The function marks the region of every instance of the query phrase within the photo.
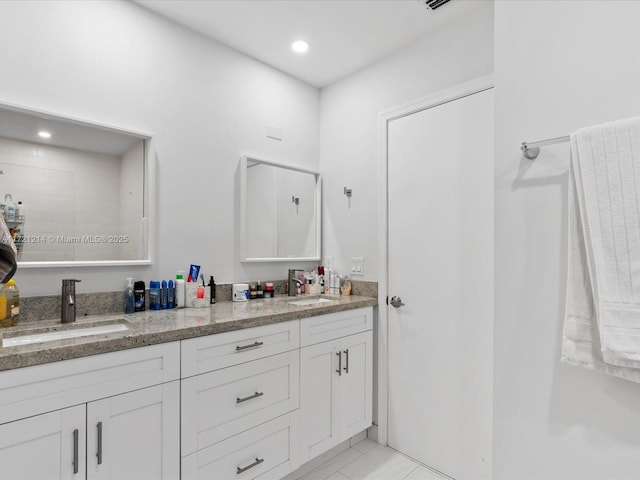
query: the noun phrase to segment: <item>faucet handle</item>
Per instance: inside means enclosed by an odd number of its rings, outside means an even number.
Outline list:
[[[73,283],[81,282],[81,280],[77,279],[62,279],[62,285],[65,286],[71,286],[75,284]]]

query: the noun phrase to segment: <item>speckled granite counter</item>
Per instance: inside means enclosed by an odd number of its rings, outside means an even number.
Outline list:
[[[311,297],[291,297],[283,296],[244,302],[223,302],[204,308],[190,308],[140,312],[129,315],[119,314],[79,317],[71,329],[122,319],[129,329],[125,331],[9,347],[0,347],[0,371],[150,345],[275,323],[377,305],[377,298],[357,296],[322,296],[330,302],[304,306],[291,304],[292,301],[303,300]],[[70,327],[61,324],[59,319],[21,325],[0,331],[0,338],[13,337],[37,332],[62,330]]]

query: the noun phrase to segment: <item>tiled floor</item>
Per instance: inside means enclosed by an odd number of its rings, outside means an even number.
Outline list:
[[[441,480],[445,479],[395,451],[387,447],[378,444],[370,440],[365,439],[317,467],[303,476],[298,480]]]

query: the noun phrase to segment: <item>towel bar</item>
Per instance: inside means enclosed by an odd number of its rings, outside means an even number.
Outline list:
[[[550,139],[533,142],[521,142],[521,150],[526,159],[532,160],[538,157],[541,145],[543,146],[567,142],[570,140],[570,136],[566,136],[558,137]]]

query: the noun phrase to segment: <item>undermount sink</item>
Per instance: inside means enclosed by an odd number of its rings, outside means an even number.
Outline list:
[[[330,302],[333,300],[320,297],[316,297],[318,298],[312,298],[300,300],[290,301],[289,304],[293,305],[302,306],[306,306],[317,305],[328,302]]]
[[[59,340],[63,340],[88,336],[100,335],[119,332],[124,332],[130,330],[133,325],[123,319],[114,319],[112,320],[88,323],[68,324],[61,324],[54,326],[40,328],[36,328],[18,332],[12,332],[2,336],[2,347],[9,347],[36,344]]]

